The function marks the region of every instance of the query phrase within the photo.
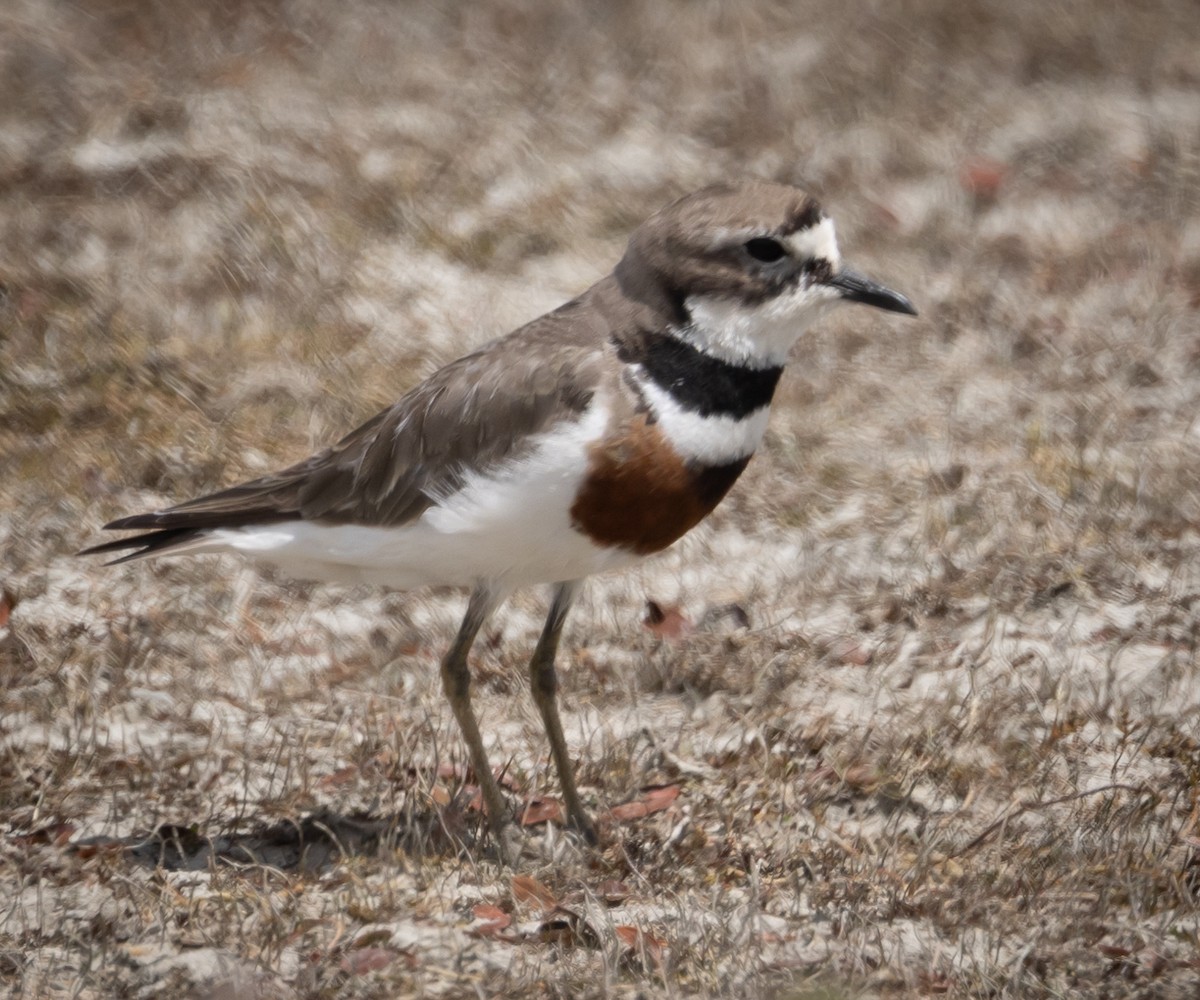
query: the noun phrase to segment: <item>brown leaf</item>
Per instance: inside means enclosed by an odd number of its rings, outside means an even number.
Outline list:
[[[548,797],[534,797],[528,799],[521,814],[520,825],[525,826],[532,826],[548,822],[563,823],[564,816],[562,803],[556,799]]]
[[[16,835],[9,838],[10,843],[22,846],[31,846],[52,845],[60,848],[68,843],[78,828],[73,824],[64,822],[45,826],[25,834]]]
[[[675,641],[694,631],[694,625],[683,613],[677,605],[663,605],[653,600],[647,600],[643,626],[652,633],[669,641]]]
[[[830,654],[838,663],[854,666],[865,666],[871,661],[872,652],[861,643],[851,637],[841,637],[833,641],[830,646]]]
[[[663,951],[667,942],[649,932],[633,926],[622,925],[614,928],[616,935],[625,947],[628,956],[648,959],[656,965],[661,967],[663,959]]]
[[[477,904],[472,911],[475,918],[484,922],[470,929],[468,933],[474,936],[482,938],[489,938],[497,936],[512,924],[512,916],[492,904]]]
[[[996,160],[985,157],[976,157],[967,161],[960,174],[960,182],[964,190],[978,202],[991,202],[996,199],[1008,173],[1007,165]]]
[[[324,787],[334,787],[346,784],[352,782],[357,777],[359,770],[356,765],[349,765],[334,772],[321,779],[320,785]]]
[[[665,810],[680,795],[681,789],[679,785],[648,787],[638,799],[613,807],[608,814],[612,819],[619,821],[638,819]]]
[[[341,970],[352,976],[358,976],[387,967],[398,957],[399,953],[393,949],[376,947],[365,947],[352,950],[343,956],[338,963]]]
[[[511,889],[514,900],[521,905],[539,905],[544,912],[552,911],[557,905],[557,901],[553,893],[544,885],[534,877],[525,875],[517,875],[512,878]]]
[[[16,605],[16,600],[14,595],[5,587],[0,590],[0,628],[5,627],[8,623],[11,612]]]

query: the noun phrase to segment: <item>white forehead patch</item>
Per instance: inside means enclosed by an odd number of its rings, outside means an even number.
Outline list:
[[[833,221],[825,216],[815,225],[798,231],[784,238],[783,241],[794,256],[801,261],[813,258],[828,260],[835,272],[840,268],[840,255],[837,244]]]

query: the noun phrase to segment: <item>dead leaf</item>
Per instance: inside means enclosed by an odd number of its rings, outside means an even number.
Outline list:
[[[648,959],[661,968],[663,960],[663,952],[667,942],[649,932],[633,926],[622,925],[614,928],[617,937],[625,947],[627,957],[635,957],[643,960]]]
[[[643,794],[633,801],[615,806],[607,813],[611,818],[620,821],[638,819],[665,810],[681,794],[681,787],[677,785],[651,787],[643,790]]]
[[[534,797],[527,800],[521,814],[520,825],[525,826],[532,826],[548,822],[563,823],[564,815],[562,803],[556,799],[548,797]]]
[[[356,765],[349,765],[334,772],[321,779],[320,784],[324,787],[334,787],[346,784],[351,782],[357,777],[359,770]]]
[[[25,834],[16,835],[9,838],[10,843],[22,846],[32,846],[51,845],[57,847],[62,847],[68,843],[78,828],[73,824],[64,822],[45,826]]]
[[[472,909],[473,916],[482,923],[469,929],[468,933],[475,937],[486,938],[496,937],[511,925],[512,921],[511,915],[491,904],[478,904]]]
[[[534,877],[525,875],[517,875],[512,878],[511,891],[515,902],[519,905],[535,905],[540,907],[542,911],[547,913],[555,909],[558,904],[554,894],[544,885]]]
[[[351,950],[341,958],[338,964],[341,970],[352,976],[358,976],[387,967],[398,957],[399,952],[389,948],[371,947],[365,947]]]
[[[975,199],[977,203],[990,203],[996,199],[1008,173],[1007,165],[999,161],[985,157],[976,157],[967,161],[960,174],[960,182],[964,190]]]
[[[652,633],[669,641],[675,641],[694,631],[694,625],[683,613],[677,605],[663,605],[653,600],[647,600],[643,626]]]
[[[8,623],[12,611],[16,605],[16,600],[14,595],[5,587],[0,590],[0,628],[4,628]]]
[[[841,637],[832,642],[829,649],[831,657],[839,663],[854,666],[865,666],[870,662],[872,654],[870,650],[857,640],[849,637]]]

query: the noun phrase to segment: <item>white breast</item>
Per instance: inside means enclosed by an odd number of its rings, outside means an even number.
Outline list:
[[[669,392],[645,377],[638,383],[662,431],[677,453],[683,458],[703,465],[718,466],[729,464],[751,456],[761,441],[769,420],[769,406],[764,406],[740,418],[723,415],[706,416],[684,409]]]

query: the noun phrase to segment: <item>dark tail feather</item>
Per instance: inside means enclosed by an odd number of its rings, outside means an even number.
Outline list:
[[[137,550],[119,558],[107,561],[105,565],[114,565],[156,554],[164,554],[169,550],[179,547],[202,536],[205,532],[191,528],[168,528],[104,543],[83,549],[76,554],[82,556],[105,554],[131,549]]]
[[[113,565],[183,548],[190,542],[200,539],[212,529],[241,527],[249,525],[276,523],[295,519],[300,515],[261,507],[236,510],[201,510],[191,509],[201,501],[194,501],[177,508],[132,515],[115,520],[103,526],[105,530],[141,530],[142,534],[89,547],[76,554],[81,556],[103,554],[130,549],[138,550],[106,563]]]

